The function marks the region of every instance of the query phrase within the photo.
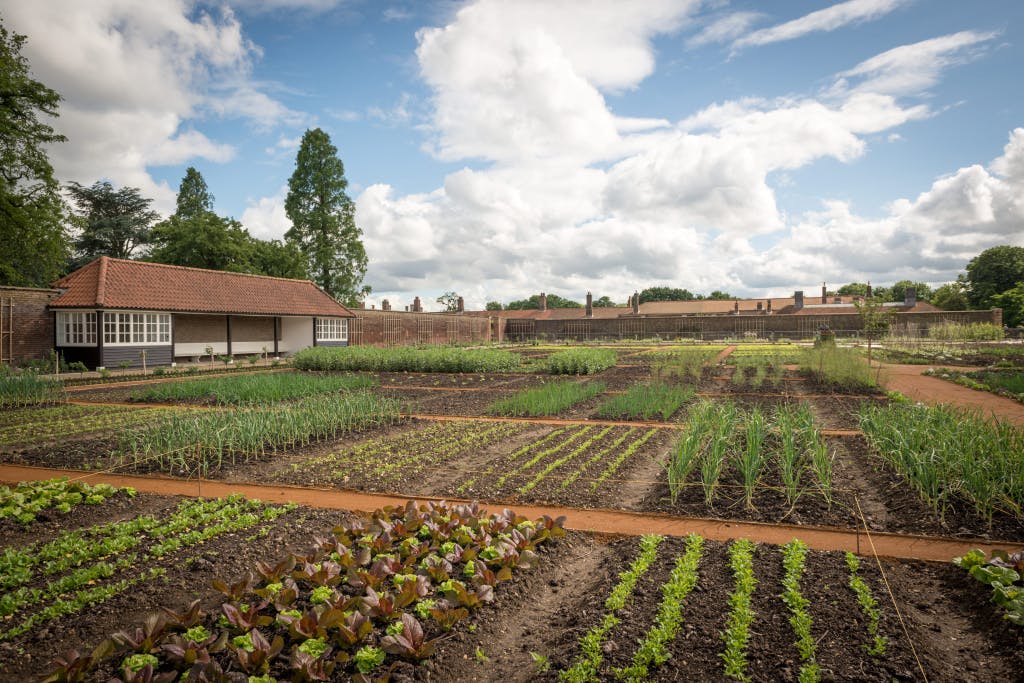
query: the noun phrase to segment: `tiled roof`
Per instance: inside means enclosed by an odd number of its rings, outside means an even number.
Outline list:
[[[102,308],[181,312],[271,315],[309,315],[343,317],[354,317],[353,313],[309,281],[244,274],[101,257],[53,283],[54,287],[67,290],[49,305],[53,308]]]

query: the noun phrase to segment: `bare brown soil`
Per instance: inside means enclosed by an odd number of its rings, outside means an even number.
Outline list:
[[[920,365],[907,365],[885,364],[884,371],[886,388],[893,391],[898,391],[913,400],[933,404],[950,404],[979,411],[983,415],[991,415],[1018,424],[1024,424],[1024,404],[983,391],[978,391],[937,378],[921,374],[926,368]]]

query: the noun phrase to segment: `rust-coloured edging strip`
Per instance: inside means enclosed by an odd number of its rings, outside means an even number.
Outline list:
[[[764,543],[783,544],[797,537],[815,550],[836,550],[867,554],[871,547],[866,532],[833,528],[718,520],[600,509],[573,509],[550,506],[490,504],[481,501],[481,507],[493,509],[511,507],[519,514],[534,518],[547,514],[552,517],[566,516],[565,528],[598,533],[636,535],[652,533],[681,537],[694,532],[711,540],[726,541],[741,537]],[[281,485],[264,485],[193,479],[187,480],[162,477],[125,475],[77,470],[61,470],[13,465],[0,465],[0,482],[14,483],[24,481],[68,477],[91,483],[105,483],[115,486],[129,486],[143,492],[170,495],[218,497],[237,494],[271,503],[289,502],[325,509],[370,511],[389,505],[404,505],[409,498],[404,496]],[[980,540],[917,536],[874,532],[871,536],[876,554],[882,557],[946,562],[975,548],[988,552],[997,548],[1015,551],[1024,548],[1020,542],[1000,543]],[[417,496],[415,500],[425,502],[443,499]],[[469,502],[452,498],[444,498],[456,502]]]

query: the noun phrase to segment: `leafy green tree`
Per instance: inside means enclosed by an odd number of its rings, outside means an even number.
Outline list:
[[[251,259],[246,272],[284,278],[301,279],[309,279],[305,257],[295,244],[274,240],[262,240],[250,237],[252,250]]]
[[[177,198],[175,215],[184,219],[200,216],[203,212],[213,212],[214,197],[210,194],[205,180],[198,170],[191,166],[186,169],[186,173],[179,187]]]
[[[854,304],[861,319],[863,332],[868,343],[867,348],[867,361],[870,367],[872,357],[872,342],[886,333],[890,326],[893,314],[892,309],[884,307],[884,300],[879,297],[871,297],[855,302]]]
[[[994,306],[1002,309],[1003,313],[1003,324],[1012,327],[1019,327],[1024,325],[1024,280],[1014,287],[992,297],[991,301]]]
[[[907,287],[914,287],[916,290],[916,296],[919,301],[930,301],[932,294],[932,290],[930,286],[922,282],[914,282],[907,280],[902,280],[893,284],[889,289],[889,301],[904,301]]]
[[[951,311],[960,311],[969,309],[969,301],[967,295],[965,286],[963,282],[958,281],[944,284],[934,290],[931,299],[931,303],[942,310]]]
[[[651,287],[643,290],[639,293],[639,301],[641,304],[649,302],[664,301],[690,301],[696,298],[689,290],[677,288],[665,287]]]
[[[125,187],[115,190],[109,181],[98,181],[89,188],[73,182],[66,187],[79,213],[72,220],[82,231],[74,243],[79,265],[103,255],[123,259],[129,259],[140,249],[148,245],[153,224],[160,216],[150,208],[152,200],[142,196],[139,188]]]
[[[868,285],[866,283],[854,282],[853,283],[849,283],[838,288],[837,295],[844,296],[860,296],[862,297],[867,295],[867,289]]]
[[[719,290],[715,290],[705,297],[703,297],[707,300],[729,300],[737,298],[728,293]],[[697,297],[698,299],[703,298],[701,297]]]
[[[593,307],[598,308],[616,307],[615,302],[611,300],[611,298],[606,295],[593,301]]]
[[[503,306],[500,302],[496,301],[491,301],[486,303],[485,310],[490,311],[499,311],[503,310]]]
[[[210,211],[205,211],[187,219],[175,214],[155,227],[152,233],[153,247],[148,258],[156,262],[191,267],[238,272],[252,272],[251,264],[254,254],[253,239],[240,223],[235,220],[221,217]]]
[[[355,224],[353,203],[345,192],[348,183],[344,173],[344,167],[327,133],[318,128],[304,133],[296,159],[296,168],[288,182],[289,190],[285,204],[286,213],[294,226],[285,235],[287,241],[295,243],[306,256],[310,272],[314,281],[330,295],[349,304],[354,304],[370,291],[369,287],[360,287],[367,268],[367,258],[361,238],[362,232]]]
[[[546,296],[548,309],[561,308],[581,308],[584,306],[578,302],[566,299],[556,294],[547,294]],[[506,310],[527,310],[540,308],[540,296],[539,295],[533,295],[527,299],[523,300],[512,301],[506,306]]]
[[[29,62],[20,54],[27,36],[9,33],[0,20],[0,246],[0,284],[19,286],[43,286],[57,278],[63,270],[69,251],[69,239],[65,229],[66,208],[46,152],[46,145],[67,140],[49,125],[40,121],[38,116],[57,117],[61,95],[30,77]]]
[[[970,261],[967,266],[968,298],[972,306],[977,309],[990,308],[994,306],[992,297],[1014,288],[1024,280],[1024,247],[1003,245],[987,249]]]
[[[452,291],[446,291],[436,299],[436,302],[444,306],[444,311],[453,312],[458,311],[458,294]]]

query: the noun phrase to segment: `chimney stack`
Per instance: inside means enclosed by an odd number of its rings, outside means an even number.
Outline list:
[[[416,296],[414,300],[412,308],[413,312],[422,312],[422,305],[420,297]]]
[[[733,313],[734,315],[738,315],[739,311],[739,300],[735,300],[734,303],[734,309]]]
[[[588,318],[593,318],[593,300],[592,293],[588,292],[586,296],[585,317]]]
[[[767,313],[772,313],[772,300],[768,298],[767,303]]]
[[[826,283],[823,282],[821,293],[821,304],[828,304],[827,297],[827,292]]]
[[[465,309],[464,306],[464,298],[460,295],[457,300],[457,312],[459,313],[463,313]]]
[[[762,312],[764,304],[763,303],[763,302],[758,301],[756,307],[758,312]]]
[[[905,290],[905,296],[904,305],[908,307],[912,307],[916,305],[917,301],[917,293],[915,287],[907,287]]]
[[[868,282],[866,288],[866,298],[872,298],[872,287],[870,282]]]
[[[798,310],[804,308],[804,293],[801,289],[794,292],[794,308]]]
[[[547,311],[547,300],[546,295],[543,291],[539,296],[539,311]]]
[[[637,291],[635,291],[632,297],[632,310],[634,315],[639,315],[639,295]]]
[[[391,309],[391,305],[388,299],[383,299],[381,304],[382,306],[381,310],[386,311],[390,311]]]

